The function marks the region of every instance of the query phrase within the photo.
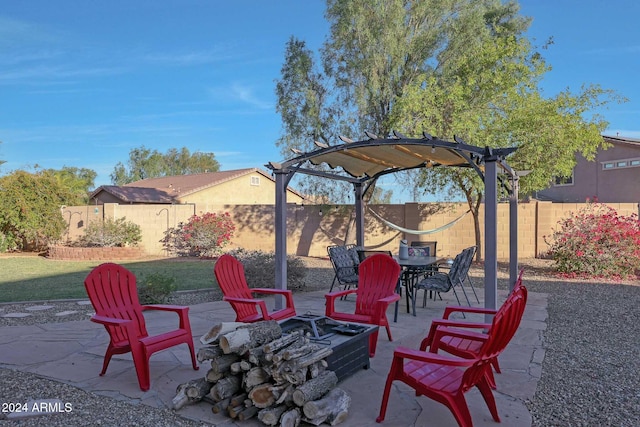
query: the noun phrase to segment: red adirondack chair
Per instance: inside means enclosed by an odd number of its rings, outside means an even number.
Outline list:
[[[424,395],[447,406],[461,427],[473,427],[472,419],[463,394],[474,386],[478,388],[486,403],[493,418],[496,422],[500,421],[488,374],[491,370],[491,360],[502,352],[516,332],[518,325],[517,318],[522,316],[525,304],[524,297],[520,294],[504,303],[504,309],[497,312],[493,319],[490,333],[481,339],[483,345],[474,359],[464,359],[445,355],[399,347],[394,352],[394,356],[383,394],[380,413],[376,420],[379,424],[385,417],[392,383],[396,380],[403,382],[416,390],[416,395]],[[471,337],[467,331],[463,331],[465,339]],[[451,331],[452,336],[457,331]]]
[[[131,352],[141,390],[146,391],[150,388],[149,358],[154,353],[183,343],[189,345],[193,369],[198,370],[195,355],[192,335],[188,313],[189,308],[169,305],[140,305],[136,285],[136,277],[132,272],[121,266],[113,263],[105,263],[91,270],[84,283],[88,296],[96,312],[91,321],[104,325],[111,339],[104,358],[103,367],[100,376],[105,374],[109,363],[113,355]],[[179,329],[155,336],[149,336],[146,327],[145,319],[143,314],[144,310],[158,310],[175,312],[179,318]]]
[[[229,254],[225,254],[218,259],[214,267],[215,276],[220,287],[223,293],[223,300],[230,303],[236,313],[236,321],[248,323],[265,320],[279,320],[288,318],[296,315],[292,293],[290,290],[280,290],[265,288],[249,288],[246,279],[242,263]],[[285,297],[285,308],[278,310],[269,312],[264,301],[253,297],[253,293],[260,294],[264,294],[281,295]],[[256,309],[260,307],[260,312]]]
[[[374,254],[364,259],[360,264],[358,285],[357,289],[351,289],[325,294],[326,302],[326,316],[339,321],[348,321],[376,325],[386,328],[388,339],[392,342],[392,336],[386,314],[387,307],[392,303],[399,300],[401,296],[394,292],[398,283],[401,268],[391,256],[384,254]],[[356,294],[356,305],[354,314],[338,312],[335,311],[335,299],[350,294]],[[370,357],[374,357],[376,349],[378,336],[378,329],[369,336]]]
[[[429,347],[429,352],[436,353],[441,350],[459,357],[470,358],[475,358],[481,349],[483,342],[491,331],[491,324],[474,322],[449,320],[450,315],[456,312],[487,314],[494,315],[508,306],[504,304],[497,310],[476,307],[446,306],[442,319],[436,319],[432,321],[428,335],[421,343],[420,350],[424,351]],[[523,297],[525,306],[528,294],[526,288],[522,284],[522,277],[525,270],[521,270],[513,289],[507,298],[507,301],[516,297]],[[501,372],[497,357],[490,361],[496,373]],[[477,332],[469,331],[469,337],[464,337],[463,329],[477,329],[482,331]],[[495,389],[495,381],[490,370],[490,385]],[[515,319],[518,327],[522,316]],[[458,332],[455,336],[449,334],[452,330]]]

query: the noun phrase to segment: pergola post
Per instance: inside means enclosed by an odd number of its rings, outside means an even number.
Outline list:
[[[288,173],[281,170],[275,170],[276,191],[275,200],[275,289],[287,289],[287,250],[286,246],[287,222],[286,184]],[[276,295],[275,304],[275,309],[280,311],[284,306],[284,301],[282,295]]]
[[[485,171],[484,175],[485,193],[485,245],[484,252],[485,256],[484,265],[484,288],[485,308],[493,309],[497,309],[497,204],[498,198],[497,183],[497,159],[492,156],[485,156]],[[486,315],[484,320],[488,323],[492,322],[491,315]]]
[[[510,246],[509,273],[509,291],[512,291],[518,276],[518,206],[519,178],[517,174],[511,177],[512,190],[510,195],[509,206],[509,242]]]
[[[363,191],[363,184],[359,182],[354,184],[355,200],[355,215],[356,237],[356,246],[364,246],[364,214]]]

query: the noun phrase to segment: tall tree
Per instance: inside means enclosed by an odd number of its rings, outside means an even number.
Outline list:
[[[596,85],[585,87],[576,95],[567,90],[552,98],[544,98],[539,88],[540,79],[549,69],[540,52],[536,51],[524,34],[529,22],[518,15],[519,6],[512,2],[505,6],[497,0],[487,0],[461,11],[458,18],[463,25],[457,26],[450,34],[451,41],[437,56],[438,66],[408,89],[394,112],[394,122],[404,132],[411,135],[426,130],[445,138],[455,135],[474,145],[498,147],[517,146],[519,150],[507,160],[514,169],[531,171],[520,180],[522,194],[548,187],[553,177],[570,175],[575,162],[575,153],[579,152],[590,159],[604,142],[600,134],[608,124],[598,115],[588,116],[588,112],[613,100],[620,100],[615,94]],[[449,168],[435,168],[421,170],[421,186],[426,192],[437,193],[462,194],[471,210],[474,220],[478,259],[482,258],[479,210],[485,187],[475,172]]]
[[[127,166],[120,162],[115,166],[114,172],[110,175],[113,185],[122,185],[144,179],[150,178],[218,171],[220,166],[213,153],[206,153],[198,152],[192,153],[185,147],[179,150],[171,148],[164,155],[156,150],[151,150],[143,146],[130,150]]]
[[[452,139],[455,133],[471,144],[481,146],[521,146],[513,165],[518,169],[532,169],[536,172],[522,182],[523,191],[529,190],[529,183],[544,181],[544,177],[571,171],[570,163],[552,165],[540,161],[545,158],[553,158],[554,151],[562,152],[561,160],[574,155],[576,148],[586,154],[594,153],[602,139],[598,137],[605,123],[600,117],[586,122],[583,114],[607,102],[610,93],[592,85],[576,95],[566,92],[550,100],[543,98],[538,87],[540,77],[549,70],[540,52],[536,52],[524,35],[530,23],[529,19],[519,15],[519,6],[515,1],[483,0],[327,0],[326,16],[331,24],[331,31],[321,50],[322,70],[314,63],[313,54],[302,41],[292,38],[287,45],[281,80],[277,83],[278,109],[283,121],[283,135],[277,142],[285,154],[292,148],[307,151],[313,149],[313,138],[333,143],[339,134],[360,135],[364,129],[385,136],[394,128],[408,135],[417,135],[426,130],[444,139]],[[421,185],[425,191],[462,193],[474,213],[477,225],[476,241],[480,241],[478,211],[484,190],[479,179],[471,173],[454,169],[423,173]],[[529,115],[535,108],[538,113],[532,121]],[[545,151],[543,156],[534,156],[537,151]]]

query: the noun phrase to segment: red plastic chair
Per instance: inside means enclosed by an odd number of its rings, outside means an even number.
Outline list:
[[[291,290],[280,290],[264,288],[249,288],[245,277],[244,268],[241,262],[229,254],[225,254],[218,259],[214,267],[215,276],[220,287],[224,295],[223,300],[230,303],[236,313],[236,321],[248,323],[265,320],[279,320],[288,318],[296,315],[292,294]],[[280,310],[269,312],[264,301],[253,297],[252,293],[265,294],[281,295],[285,297],[286,307]],[[256,309],[260,307],[260,312]]]
[[[111,339],[104,358],[103,367],[100,376],[104,375],[113,355],[131,352],[141,390],[146,391],[150,388],[149,359],[153,353],[184,343],[189,346],[194,371],[199,369],[196,363],[192,334],[188,314],[189,307],[165,305],[141,305],[138,298],[135,274],[123,267],[113,263],[105,263],[93,269],[85,279],[84,284],[89,298],[96,312],[91,321],[104,325]],[[148,336],[144,315],[144,310],[158,310],[175,312],[179,317],[179,329],[154,336]]]
[[[384,326],[387,332],[388,339],[392,342],[392,336],[386,314],[387,307],[392,303],[400,299],[400,295],[395,293],[401,269],[397,262],[391,256],[384,254],[374,254],[364,259],[359,267],[359,279],[357,289],[350,289],[326,294],[326,316],[339,321],[347,321]],[[335,311],[335,299],[351,294],[356,294],[356,305],[354,314],[338,312]],[[378,329],[369,336],[370,357],[374,357],[376,349],[378,336]]]
[[[396,380],[401,381],[416,390],[416,395],[424,395],[447,406],[461,427],[473,427],[472,418],[463,394],[474,386],[478,388],[485,401],[494,420],[500,422],[495,400],[489,380],[491,369],[491,360],[495,358],[502,352],[514,335],[518,326],[517,319],[522,316],[525,304],[523,296],[519,295],[505,302],[504,309],[495,314],[491,327],[491,333],[481,338],[482,346],[475,359],[465,359],[401,347],[396,348],[384,390],[379,417],[375,420],[380,423],[385,417],[392,383]],[[470,338],[468,331],[463,331],[465,338]],[[457,333],[452,331],[452,336]]]

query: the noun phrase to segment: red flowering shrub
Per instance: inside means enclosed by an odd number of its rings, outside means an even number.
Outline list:
[[[637,214],[627,216],[619,215],[614,209],[599,203],[590,203],[584,208],[558,223],[560,228],[555,230],[549,242],[546,235],[544,240],[551,245],[550,254],[556,264],[558,271],[574,276],[609,277],[619,277],[626,278],[635,275],[640,268],[640,225]]]
[[[165,235],[161,242],[168,251],[179,256],[186,256],[209,257],[214,256],[222,252],[222,248],[228,244],[233,236],[235,227],[228,213],[218,215],[215,213],[206,213],[201,216],[195,215],[191,217],[187,223],[181,223],[175,228],[171,228],[165,232]]]

